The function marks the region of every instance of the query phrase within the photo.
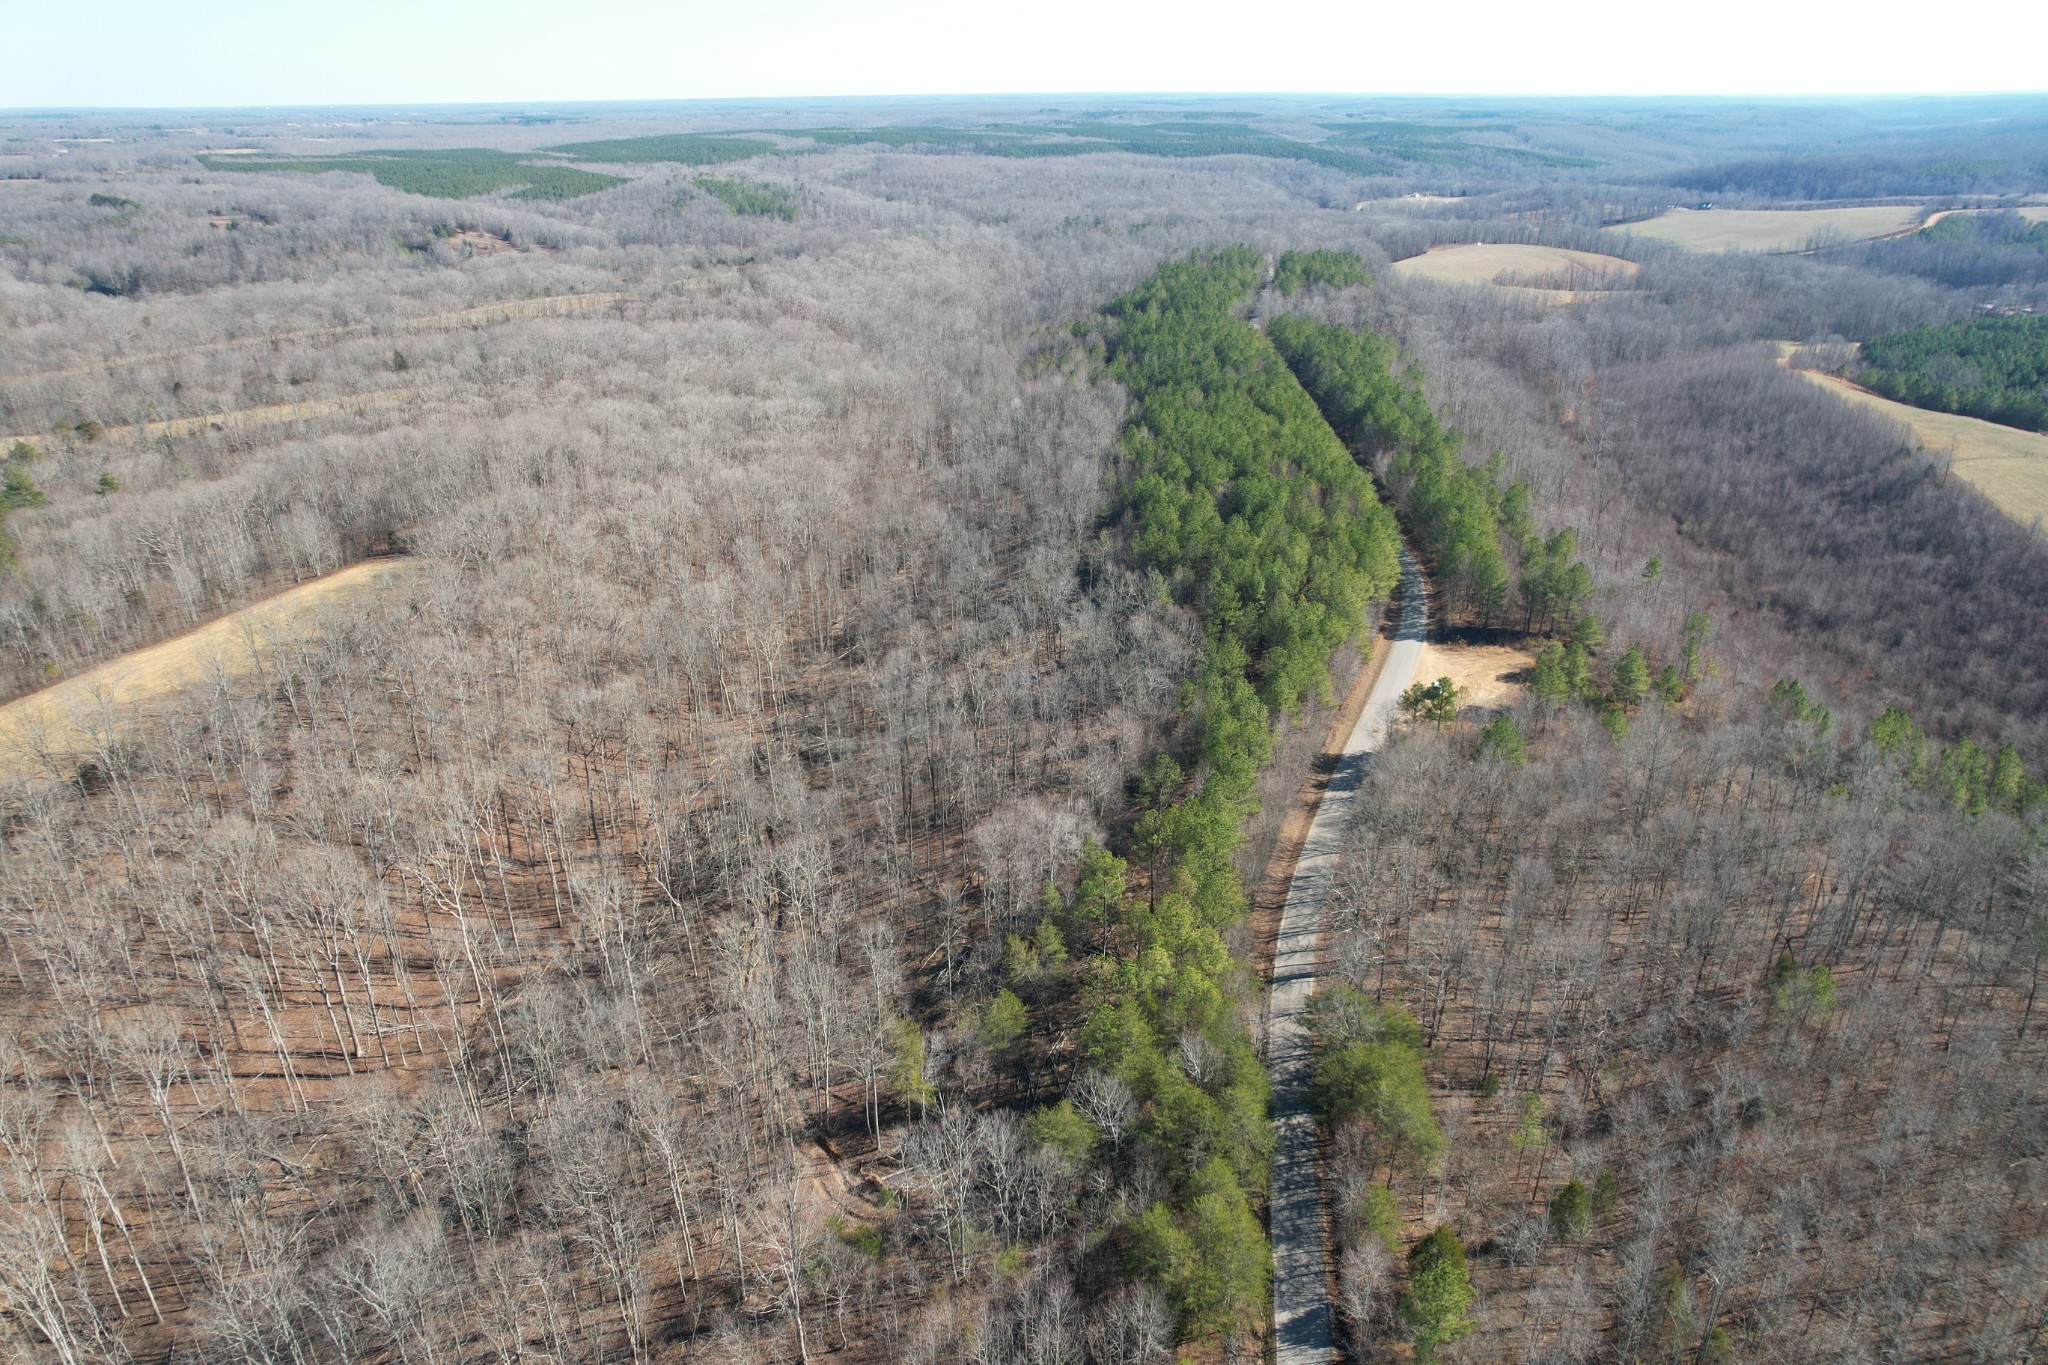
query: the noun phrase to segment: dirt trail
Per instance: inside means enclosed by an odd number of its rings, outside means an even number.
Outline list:
[[[410,387],[269,405],[106,428],[99,439],[116,442],[135,440],[182,439],[210,430],[243,431],[286,422],[310,420],[347,413],[366,413],[398,407],[416,399],[444,396],[451,390],[440,387]],[[38,438],[21,436],[0,436],[0,446],[10,446],[17,440],[35,443]]]
[[[1274,1336],[1276,1365],[1323,1365],[1336,1359],[1324,1191],[1314,1119],[1307,1106],[1310,1059],[1303,1014],[1316,984],[1326,927],[1326,901],[1342,837],[1370,756],[1384,743],[1400,694],[1414,678],[1428,630],[1427,586],[1418,561],[1404,547],[1401,622],[1320,798],[1295,862],[1274,945],[1267,1015],[1267,1063],[1272,1079],[1276,1137],[1270,1215],[1274,1270]]]
[[[218,675],[237,676],[256,670],[279,635],[306,633],[307,619],[323,606],[391,585],[417,564],[399,556],[364,561],[308,582],[0,706],[0,778],[69,777],[78,764],[120,738],[156,699]]]

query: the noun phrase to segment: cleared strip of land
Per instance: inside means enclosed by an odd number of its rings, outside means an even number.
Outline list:
[[[1878,239],[1917,229],[1926,216],[1921,205],[1773,210],[1672,209],[1656,218],[1628,225],[1625,230],[1635,235],[1656,238],[1696,252],[1802,252],[1818,244]]]
[[[1926,452],[1949,460],[1952,470],[2021,524],[2048,523],[2048,436],[1960,415],[1929,411],[1881,397],[1838,377],[1815,370],[1795,370],[1806,379],[1846,399],[1905,424]],[[1782,362],[1798,348],[1786,342],[1780,346]]]
[[[0,706],[0,777],[66,776],[110,740],[118,740],[163,697],[217,676],[241,677],[258,670],[277,639],[309,634],[321,609],[388,587],[416,568],[418,561],[406,558],[381,558],[364,561],[299,585],[270,598]]]
[[[260,344],[312,338],[334,338],[374,333],[446,330],[533,319],[572,316],[622,304],[635,296],[630,292],[614,291],[536,296],[524,299],[504,300],[448,312],[408,317],[378,319],[333,327],[235,337],[168,350],[107,357],[92,364],[30,374],[23,378],[57,378],[97,372],[105,369]]]
[[[107,428],[100,439],[116,442],[180,439],[211,430],[241,432],[294,421],[305,421],[351,413],[366,413],[394,409],[416,399],[445,395],[449,390],[433,387],[411,387],[270,405]],[[38,437],[0,436],[0,448],[10,447],[17,439],[37,443]]]

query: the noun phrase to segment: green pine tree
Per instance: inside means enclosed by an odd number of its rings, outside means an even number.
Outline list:
[[[1474,1296],[1469,1281],[1465,1249],[1448,1225],[1441,1225],[1411,1248],[1408,1260],[1410,1285],[1400,1304],[1400,1314],[1409,1325],[1417,1362],[1424,1364],[1437,1360],[1440,1349],[1469,1335],[1476,1327],[1469,1315]]]
[[[1631,646],[1616,662],[1613,673],[1612,698],[1620,706],[1632,708],[1640,704],[1648,694],[1651,678],[1646,658],[1640,648]]]

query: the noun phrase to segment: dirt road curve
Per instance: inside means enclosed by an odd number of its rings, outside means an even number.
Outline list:
[[[1400,695],[1413,679],[1427,632],[1427,588],[1418,562],[1403,548],[1402,618],[1383,670],[1346,743],[1298,857],[1277,936],[1269,994],[1267,1060],[1272,1079],[1276,1137],[1270,1219],[1275,1269],[1274,1326],[1277,1365],[1322,1365],[1335,1360],[1328,1249],[1324,1229],[1324,1195],[1318,1163],[1315,1123],[1306,1105],[1310,1066],[1302,1013],[1314,989],[1325,926],[1325,903],[1341,839],[1369,759],[1384,741]]]

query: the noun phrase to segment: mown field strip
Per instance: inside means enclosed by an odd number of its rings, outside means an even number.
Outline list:
[[[370,391],[366,393],[277,404],[107,428],[99,439],[118,443],[185,438],[209,431],[245,431],[288,422],[313,420],[349,413],[367,413],[397,408],[416,400],[446,396],[451,390],[437,386]],[[0,449],[10,448],[15,441],[38,442],[34,436],[0,436]]]
[[[448,312],[390,319],[377,319],[334,327],[236,337],[160,351],[114,356],[90,364],[24,375],[25,379],[62,378],[98,372],[109,368],[135,365],[276,342],[370,334],[383,330],[394,332],[446,330],[542,318],[572,316],[622,304],[635,296],[628,290],[539,296],[533,298],[506,300]]]
[[[258,670],[279,639],[308,635],[322,610],[398,584],[417,567],[417,560],[400,557],[366,560],[311,581],[0,706],[0,777],[66,776],[109,741],[121,739],[161,698],[217,676],[242,677]]]

